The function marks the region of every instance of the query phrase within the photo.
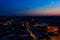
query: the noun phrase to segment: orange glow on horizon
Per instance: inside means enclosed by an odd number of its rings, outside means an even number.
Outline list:
[[[33,15],[47,15],[56,16],[60,16],[60,10],[53,10],[49,11],[50,10],[46,11],[38,12],[33,12]]]

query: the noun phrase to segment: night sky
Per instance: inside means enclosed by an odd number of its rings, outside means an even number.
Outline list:
[[[40,15],[44,16],[47,15],[45,16],[49,15],[47,16],[53,15],[55,16],[58,15],[56,16],[60,15],[60,0],[0,0],[0,16],[42,16]]]

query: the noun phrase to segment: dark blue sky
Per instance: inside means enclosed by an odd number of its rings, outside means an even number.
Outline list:
[[[59,13],[60,10],[60,0],[0,0],[0,16],[23,16],[26,15],[27,16],[27,15],[43,15],[43,14],[46,14],[44,13],[45,12],[49,14],[49,13],[54,13],[54,11],[58,11],[57,13]],[[51,11],[51,10],[53,10]],[[43,12],[43,14],[42,13]],[[37,13],[39,13],[37,14]],[[53,11],[53,12],[52,12]]]

